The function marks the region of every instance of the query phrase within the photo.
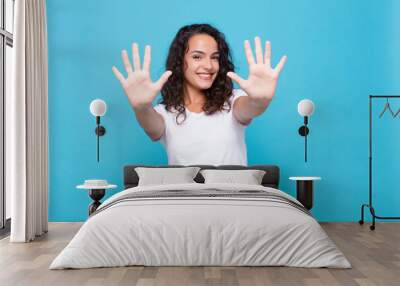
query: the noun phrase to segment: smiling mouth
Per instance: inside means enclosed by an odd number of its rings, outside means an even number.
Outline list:
[[[201,73],[198,74],[199,78],[200,78],[204,80],[211,80],[213,76],[213,74]]]

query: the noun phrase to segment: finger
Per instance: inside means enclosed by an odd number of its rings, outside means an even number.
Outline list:
[[[283,68],[285,63],[287,59],[287,57],[285,54],[280,60],[276,67],[275,68],[275,69],[278,73],[279,74]]]
[[[141,68],[139,52],[139,48],[137,43],[133,43],[132,46],[133,62],[134,66],[134,70],[140,70]]]
[[[260,37],[256,36],[258,37],[255,37],[255,45],[256,59],[257,63],[258,63],[262,64],[263,62],[263,57],[262,52],[261,41]]]
[[[128,54],[126,50],[123,50],[122,53],[122,57],[123,63],[125,67],[125,69],[128,74],[132,72],[132,66],[131,66]]]
[[[145,71],[149,71],[150,67],[151,59],[151,47],[148,45],[146,45],[145,50],[143,66],[143,70]]]
[[[265,51],[264,62],[269,68],[271,65],[271,45],[269,41],[266,41],[265,47]]]
[[[244,44],[245,48],[245,52],[248,64],[251,65],[253,65],[255,63],[253,55],[250,44],[248,40],[245,40]]]
[[[229,72],[228,71],[227,76],[230,78],[235,81],[243,88],[243,87],[245,84],[245,80],[235,73],[233,72]]]
[[[173,71],[166,71],[155,84],[157,90],[161,90],[163,86],[167,81],[170,76],[171,76],[172,72]]]
[[[125,79],[124,77],[114,65],[112,68],[112,70],[113,72],[117,78],[121,83],[126,80]]]

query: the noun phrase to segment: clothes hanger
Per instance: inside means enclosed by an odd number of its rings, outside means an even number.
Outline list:
[[[388,109],[390,112],[393,118],[394,117],[395,117],[394,113],[391,108],[389,102],[388,98],[386,98],[387,101],[384,107],[384,108],[380,114],[379,118],[381,118],[386,111]],[[399,108],[399,111],[396,112],[396,116],[398,114],[400,110]]]
[[[400,112],[400,107],[398,110],[394,115],[394,117],[398,117],[397,116]]]

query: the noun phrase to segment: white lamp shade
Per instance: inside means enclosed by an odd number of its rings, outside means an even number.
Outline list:
[[[95,116],[102,116],[106,113],[107,107],[106,102],[100,99],[96,99],[92,101],[90,105],[90,112]]]
[[[303,117],[312,115],[314,111],[314,104],[311,100],[307,99],[302,99],[298,104],[298,113]]]

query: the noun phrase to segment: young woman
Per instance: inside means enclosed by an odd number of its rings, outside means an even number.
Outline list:
[[[254,118],[264,112],[274,96],[279,75],[287,58],[283,56],[275,68],[270,67],[271,47],[269,42],[265,42],[265,53],[263,54],[260,37],[255,37],[255,59],[248,39],[244,43],[246,56],[249,67],[249,75],[247,81],[235,73],[228,45],[223,34],[209,24],[193,24],[181,28],[176,35],[170,47],[166,65],[166,71],[156,82],[152,82],[150,75],[151,47],[147,44],[144,55],[143,67],[140,62],[138,43],[132,43],[133,69],[126,50],[122,50],[122,58],[128,77],[123,76],[116,67],[111,68],[120,82],[141,126],[153,141],[161,140],[166,149],[168,157],[168,164],[187,165],[201,164],[214,165],[247,165],[247,155],[245,139],[245,128]],[[161,90],[162,101],[153,108],[152,104],[154,99]],[[236,81],[241,88],[234,90],[232,80]]]

